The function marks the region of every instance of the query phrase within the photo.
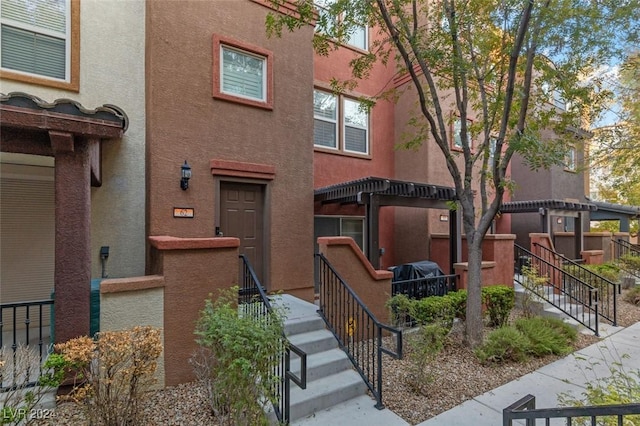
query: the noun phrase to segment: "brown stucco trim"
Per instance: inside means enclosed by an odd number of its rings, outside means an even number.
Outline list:
[[[228,248],[235,248],[240,246],[240,241],[238,238],[228,237],[202,238],[183,238],[168,236],[150,236],[149,239],[151,246],[159,250],[180,250],[203,249]]]
[[[219,99],[265,109],[269,110],[273,110],[274,86],[273,88],[274,56],[272,51],[218,34],[213,34],[213,97]],[[265,58],[267,71],[266,80],[266,101],[261,101],[249,99],[222,92],[220,86],[221,82],[220,69],[221,60],[220,57],[220,51],[222,45],[238,49]]]
[[[352,250],[368,272],[371,277],[375,280],[381,280],[390,279],[393,277],[393,273],[389,271],[378,270],[374,269],[370,262],[368,260],[352,238],[348,237],[319,237],[317,241],[320,246],[332,246],[343,245],[350,246]]]
[[[63,89],[75,92],[79,92],[80,86],[80,0],[71,0],[71,33],[70,37],[71,47],[70,52],[71,56],[70,61],[70,80],[66,81],[40,76],[29,75],[4,69],[0,71],[0,77],[11,80],[19,81],[31,84]]]
[[[228,176],[268,180],[274,180],[276,171],[275,166],[271,165],[245,162],[215,159],[210,160],[211,173],[215,176]]]
[[[100,119],[96,119],[59,113],[43,110],[35,110],[9,105],[0,104],[0,114],[2,126],[35,129],[53,131],[59,131],[87,136],[93,136],[103,138],[118,138],[122,137],[124,131],[122,127],[122,123]]]
[[[100,294],[125,292],[130,291],[136,291],[164,287],[164,276],[158,275],[152,275],[148,276],[102,280],[100,286]]]

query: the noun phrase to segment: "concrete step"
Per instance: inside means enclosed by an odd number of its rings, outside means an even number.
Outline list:
[[[330,375],[319,379],[307,382],[307,389],[303,390],[296,386],[292,386],[290,398],[290,414],[292,420],[297,420],[351,399],[364,395],[367,391],[367,387],[359,374],[353,370],[346,370],[339,373]]]
[[[343,371],[352,369],[352,364],[345,352],[338,348],[307,356],[307,381],[314,381],[330,375],[336,374]],[[299,377],[300,369],[300,359],[297,357],[292,357],[291,362],[291,370],[295,375]]]
[[[289,341],[298,347],[309,355],[338,348],[338,343],[333,334],[329,331],[325,329],[319,330],[311,331],[288,336]]]
[[[325,329],[325,322],[320,316],[316,314],[316,315],[293,319],[285,321],[284,325],[285,333],[288,336],[318,330]]]

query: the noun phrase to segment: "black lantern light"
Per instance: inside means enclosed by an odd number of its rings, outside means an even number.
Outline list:
[[[180,186],[182,190],[187,190],[189,181],[192,175],[191,168],[188,164],[186,159],[184,163],[181,167],[181,177]]]

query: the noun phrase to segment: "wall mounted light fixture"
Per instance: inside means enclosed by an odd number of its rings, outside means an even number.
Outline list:
[[[181,177],[180,186],[182,190],[187,190],[189,181],[192,175],[191,168],[188,164],[186,160],[185,161],[181,168]]]
[[[448,222],[449,220],[449,216],[444,214],[442,214],[439,216],[439,220],[442,222]]]

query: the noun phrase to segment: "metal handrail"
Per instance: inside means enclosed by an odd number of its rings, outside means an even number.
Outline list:
[[[599,336],[599,312],[598,289],[582,281],[577,277],[565,271],[559,264],[559,259],[551,261],[541,257],[515,244],[514,251],[516,259],[528,259],[528,265],[536,267],[540,277],[547,278],[546,286],[531,286],[520,273],[515,275],[515,280],[528,290],[560,310]]]
[[[289,342],[283,333],[286,344],[279,363],[275,368],[274,372],[279,379],[275,399],[272,403],[277,420],[286,424],[290,423],[290,380],[302,389],[306,389],[307,381],[307,355],[303,350]],[[239,303],[250,307],[247,313],[257,316],[265,316],[273,314],[273,309],[265,290],[245,255],[240,255],[242,270],[241,276],[242,286],[239,291]],[[299,377],[292,372],[290,366],[291,352],[295,353],[300,359],[301,368]]]
[[[620,268],[630,275],[640,278],[640,271],[637,271],[630,268],[622,261],[619,259],[628,255],[633,257],[640,256],[640,245],[636,245],[622,239],[611,239],[614,247],[613,259],[616,260]]]
[[[31,387],[35,386],[42,371],[42,366],[45,359],[52,349],[52,344],[45,344],[46,337],[43,332],[45,319],[45,307],[50,306],[49,310],[53,310],[54,299],[45,299],[41,300],[37,300],[9,303],[0,303],[0,348],[5,345],[4,336],[5,326],[10,332],[10,347],[15,355],[20,343],[28,347],[37,345],[39,357],[39,368],[37,376],[32,380],[28,376],[24,387]],[[24,307],[24,317],[23,321],[24,329],[20,329],[20,336],[18,325],[18,310]],[[4,385],[2,376],[0,376],[0,392],[15,389],[15,382],[8,386]],[[31,334],[33,323],[37,324],[36,344],[32,346],[30,342],[32,338]],[[8,310],[10,316],[8,327],[4,320],[5,314]],[[31,314],[31,308],[36,308],[35,318]],[[53,327],[53,320],[48,326]],[[51,319],[51,311],[48,314]],[[50,333],[49,339],[52,337]]]
[[[558,259],[562,261],[563,266],[572,268],[572,272],[568,274],[574,276],[573,278],[589,284],[590,286],[598,288],[600,305],[599,310],[599,315],[604,319],[612,323],[613,326],[617,326],[617,295],[621,293],[621,284],[613,282],[595,272],[572,260],[548,248],[537,243],[532,244],[538,251],[537,255],[543,258],[556,260]]]
[[[335,270],[325,257],[321,254],[316,254],[318,273],[318,286],[320,294],[318,311],[329,329],[337,339],[340,347],[345,352],[371,392],[376,400],[375,408],[383,409],[382,394],[382,355],[386,354],[398,359],[402,358],[402,331],[379,322],[362,301]],[[383,346],[383,332],[395,335],[396,347],[394,351]]]
[[[546,420],[546,425],[550,424],[550,419],[557,418],[565,418],[567,426],[572,426],[574,419],[586,417],[590,418],[590,423],[595,425],[598,418],[615,416],[618,425],[622,425],[625,417],[632,415],[640,415],[640,404],[622,404],[595,406],[577,407],[536,408],[535,400],[535,396],[529,394],[507,407],[503,411],[503,426],[513,426],[513,420],[526,419],[526,426],[536,426],[536,419],[542,419]]]

